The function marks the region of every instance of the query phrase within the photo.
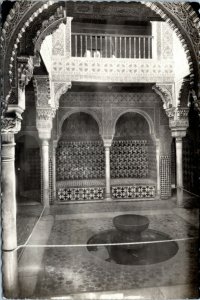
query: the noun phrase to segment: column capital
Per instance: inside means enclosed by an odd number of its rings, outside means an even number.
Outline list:
[[[36,126],[38,131],[39,137],[40,139],[49,140],[51,137],[51,132],[53,124],[52,123],[53,118],[55,115],[56,111],[50,108],[37,108],[36,122]]]
[[[182,138],[185,137],[187,132],[186,133],[186,129],[176,129],[178,130],[174,129],[170,132],[172,133],[172,137],[176,138],[176,141],[180,140],[181,142],[182,140]]]
[[[42,146],[49,146],[49,140],[51,139],[46,138],[45,134],[44,137],[40,138],[40,142]]]
[[[9,134],[15,134],[19,132],[21,128],[21,116],[18,116],[14,115],[16,116],[11,116],[3,117],[1,120],[1,133],[2,135]]]
[[[103,139],[104,147],[106,148],[110,148],[112,144],[112,139]]]
[[[186,135],[186,131],[189,125],[188,115],[189,109],[188,107],[174,107],[166,109],[166,112],[169,119],[169,126],[171,129],[173,138],[174,137],[179,136],[183,137]]]

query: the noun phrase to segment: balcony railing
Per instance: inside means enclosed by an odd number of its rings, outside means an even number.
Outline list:
[[[152,41],[153,37],[148,35],[131,35],[99,34],[77,33],[72,33],[72,57],[83,57],[106,58],[112,58],[147,59],[152,59]]]

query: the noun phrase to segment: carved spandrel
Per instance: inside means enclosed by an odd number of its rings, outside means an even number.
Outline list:
[[[34,76],[34,86],[37,102],[37,107],[50,107],[50,88],[49,77],[47,76]]]
[[[163,106],[165,110],[166,109],[173,105],[173,85],[171,84],[164,84],[156,83],[152,88],[161,98],[163,102]]]

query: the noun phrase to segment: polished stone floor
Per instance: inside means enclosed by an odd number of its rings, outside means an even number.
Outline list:
[[[173,299],[198,298],[198,280],[197,276],[198,270],[198,234],[199,220],[198,199],[184,193],[183,206],[177,207],[176,203],[176,195],[169,200],[145,201],[114,202],[55,205],[45,210],[39,205],[31,206],[19,205],[18,210],[18,241],[20,254],[19,259],[19,276],[20,298],[34,298],[51,299],[59,297],[66,299]],[[94,235],[106,230],[113,229],[112,218],[123,213],[143,215],[147,216],[150,222],[149,228],[168,235],[178,243],[178,252],[167,261],[149,265],[120,265],[100,258],[101,256],[96,256],[87,250],[87,241]],[[102,246],[102,256],[104,254],[104,246]]]

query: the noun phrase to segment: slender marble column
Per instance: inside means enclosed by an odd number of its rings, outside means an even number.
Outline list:
[[[43,193],[43,205],[47,207],[49,206],[49,140],[47,140],[43,139],[41,142],[42,164],[42,175]]]
[[[176,178],[177,186],[178,188],[182,188],[183,186],[183,173],[182,156],[182,137],[176,137]]]
[[[14,133],[2,133],[2,142],[1,157],[2,161],[1,168],[1,176],[2,198],[2,261],[3,293],[6,298],[17,298],[18,294],[18,281],[17,258],[17,251],[15,250],[17,246],[17,240],[16,217],[16,192],[15,169],[14,161],[15,159],[15,150]]]
[[[156,143],[156,160],[157,176],[157,197],[160,198],[160,147],[159,140],[157,140]]]
[[[183,202],[183,172],[182,155],[182,137],[176,137],[176,176],[177,194],[177,204],[178,206],[182,206]]]
[[[106,183],[106,190],[105,197],[108,201],[109,200],[111,199],[110,188],[111,188],[110,185],[110,146],[105,146],[105,167]]]
[[[14,250],[17,246],[17,242],[16,219],[16,190],[15,167],[14,163],[15,157],[15,150],[14,133],[7,133],[2,135],[2,147],[1,151],[2,163],[1,169],[2,175],[1,179],[2,193],[2,238],[3,242],[2,246],[3,250]]]
[[[53,169],[52,171],[53,189],[53,198],[55,202],[56,200],[56,155],[57,141],[53,141],[53,152],[52,163],[53,167],[52,165]]]

